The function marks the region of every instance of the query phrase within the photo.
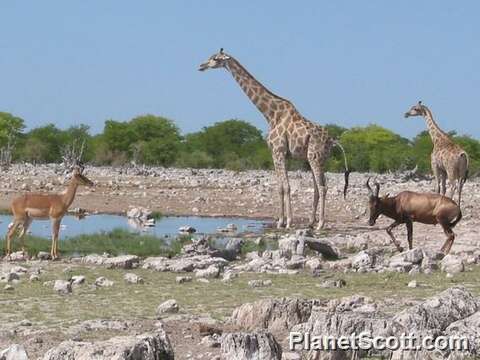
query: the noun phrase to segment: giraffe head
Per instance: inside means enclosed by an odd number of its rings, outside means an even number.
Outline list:
[[[200,65],[198,70],[200,71],[204,71],[208,69],[212,69],[225,67],[226,64],[231,57],[228,54],[224,53],[224,52],[222,47],[219,52],[213,55],[205,62],[201,64]]]
[[[416,105],[412,106],[409,111],[404,114],[405,118],[407,118],[413,116],[424,116],[425,114],[425,109],[420,100]]]

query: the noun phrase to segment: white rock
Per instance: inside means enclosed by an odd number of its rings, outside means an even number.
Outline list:
[[[441,260],[440,265],[441,271],[453,274],[461,272],[463,272],[465,269],[464,263],[462,258],[456,255],[448,254]]]
[[[105,278],[106,277],[100,277],[96,279],[94,283],[97,287],[110,287],[114,285],[114,282]]]
[[[157,307],[156,312],[157,316],[160,316],[166,314],[171,314],[178,313],[179,309],[179,307],[175,299],[171,299],[164,302]]]
[[[143,284],[144,282],[143,278],[133,273],[127,273],[124,275],[124,279],[127,283],[136,284]]]
[[[53,289],[57,292],[61,294],[68,294],[72,292],[72,287],[70,282],[69,281],[61,280],[56,280],[54,284],[54,285]]]

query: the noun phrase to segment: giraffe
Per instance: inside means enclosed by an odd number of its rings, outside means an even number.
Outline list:
[[[424,116],[429,133],[433,143],[433,149],[431,155],[431,166],[437,183],[435,192],[440,193],[440,185],[443,196],[446,192],[446,183],[447,177],[449,184],[449,196],[452,200],[458,184],[458,204],[460,207],[463,186],[468,176],[468,172],[469,160],[468,155],[459,145],[455,144],[447,134],[437,125],[429,108],[420,101],[416,105],[412,106],[410,110],[405,113],[405,118],[413,116]]]
[[[230,72],[233,77],[245,93],[266,119],[269,126],[269,132],[267,138],[267,142],[272,153],[273,162],[278,181],[278,189],[280,204],[277,228],[291,228],[293,218],[291,200],[291,194],[286,163],[287,154],[296,158],[307,159],[313,175],[314,193],[312,210],[308,225],[312,228],[318,219],[317,229],[323,228],[325,223],[325,200],[327,189],[325,174],[325,165],[333,146],[337,146],[342,150],[345,163],[345,176],[344,199],[347,191],[349,171],[345,151],[339,142],[329,137],[327,129],[304,118],[290,101],[274,94],[256,79],[233,57],[225,53],[222,48],[218,53],[214,54],[204,63],[200,64],[199,71],[210,69],[223,68]],[[319,217],[317,220],[317,210],[320,199]]]

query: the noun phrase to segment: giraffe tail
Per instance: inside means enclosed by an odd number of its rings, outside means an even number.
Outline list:
[[[348,165],[346,153],[343,147],[339,141],[337,140],[333,140],[333,144],[334,146],[338,146],[342,152],[343,153],[345,170],[344,175],[344,180],[345,182],[343,194],[344,195],[344,199],[346,199],[347,192],[349,183],[349,179],[350,171]]]
[[[462,153],[461,156],[464,157],[464,158],[466,162],[466,169],[464,175],[460,180],[462,185],[467,181],[469,173],[469,168],[468,170],[469,164],[469,159],[467,154],[466,153]]]

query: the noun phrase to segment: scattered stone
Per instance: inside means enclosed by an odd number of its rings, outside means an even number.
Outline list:
[[[375,264],[375,257],[365,250],[364,250],[362,251],[361,251],[352,258],[351,264],[352,268],[357,270],[362,269],[372,268]]]
[[[262,287],[267,287],[272,285],[272,281],[270,280],[251,280],[248,282],[248,286],[255,288]]]
[[[91,254],[81,258],[81,262],[86,264],[97,265],[103,265],[109,268],[113,268],[130,269],[138,267],[140,260],[139,256],[133,255],[124,255],[113,257],[109,257],[105,255]]]
[[[4,290],[7,291],[13,291],[14,289],[14,287],[12,285],[8,284],[6,286],[5,284]]]
[[[392,320],[389,329],[389,333],[393,335],[399,335],[404,332],[420,335],[429,334],[435,336],[439,335],[444,330],[452,323],[472,315],[480,309],[479,303],[477,299],[462,286],[450,288],[434,296],[419,304],[404,310],[397,314]]]
[[[417,288],[418,286],[418,282],[415,280],[413,280],[409,282],[407,286],[410,288]]]
[[[94,285],[98,287],[110,287],[114,285],[114,282],[104,277],[100,277],[95,280]]]
[[[171,299],[164,302],[157,307],[156,312],[157,316],[160,317],[165,314],[174,314],[179,312],[179,307],[175,299]]]
[[[229,322],[240,328],[250,331],[261,329],[267,329],[275,332],[289,330],[293,326],[307,321],[310,316],[313,306],[319,302],[315,300],[307,300],[296,298],[281,298],[277,299],[269,299],[261,300],[251,303],[246,303],[234,309]]]
[[[183,283],[190,282],[192,281],[192,277],[190,276],[177,276],[175,281],[176,281],[177,284],[181,284]]]
[[[178,231],[182,234],[188,234],[195,233],[197,231],[194,227],[187,225],[183,225],[185,226],[181,226]]]
[[[222,281],[225,282],[229,282],[235,278],[238,277],[238,273],[232,271],[228,271],[223,274]]]
[[[44,260],[44,261],[52,259],[51,258],[51,257],[50,253],[41,251],[39,253],[38,251],[37,258],[40,260]]]
[[[25,261],[29,260],[29,256],[27,252],[19,251],[12,253],[9,256],[8,254],[8,259],[11,261]]]
[[[35,274],[32,274],[29,279],[30,282],[35,282],[40,281],[40,279],[39,275]]]
[[[7,283],[11,282],[15,280],[20,280],[20,276],[16,272],[10,271],[10,272],[2,274],[0,274],[0,282]]]
[[[72,287],[70,282],[69,281],[61,280],[57,280],[54,282],[54,286],[53,288],[57,293],[64,294],[68,294],[72,292]]]
[[[228,263],[225,259],[218,257],[214,257],[207,255],[194,255],[192,256],[181,256],[171,259],[164,257],[152,257],[145,260],[142,267],[145,269],[150,269],[158,271],[185,272],[192,272],[197,269],[205,269],[212,265],[215,265],[219,268],[223,268]]]
[[[221,344],[222,358],[230,360],[250,360],[254,359],[263,360],[280,360],[282,355],[281,348],[271,333],[265,332],[260,332],[258,333],[231,333],[223,335],[221,339]]]
[[[322,288],[343,288],[345,285],[346,287],[346,281],[342,279],[338,279],[340,280],[326,280],[319,285]]]
[[[216,266],[214,265],[210,265],[208,268],[204,269],[199,269],[195,271],[195,277],[198,278],[218,278],[220,273],[220,269]]]
[[[124,279],[127,283],[136,284],[143,284],[144,282],[143,278],[133,273],[127,273],[124,275]]]
[[[72,285],[77,286],[82,284],[85,283],[86,277],[82,275],[71,276],[71,281]]]
[[[463,272],[465,269],[464,261],[461,257],[456,255],[448,254],[441,260],[440,265],[441,271],[453,274]]]
[[[0,351],[0,360],[27,360],[30,358],[29,357],[23,345],[15,344],[14,344],[2,351]]]
[[[398,261],[408,262],[412,264],[420,264],[422,261],[424,257],[424,253],[422,249],[420,248],[413,248],[415,249],[405,251],[401,253],[395,255],[390,258],[390,262],[400,262]]]
[[[27,327],[32,326],[32,322],[27,319],[25,319],[20,322],[20,326],[24,326]]]
[[[309,269],[312,273],[318,270],[322,269],[322,262],[319,257],[318,259],[317,257],[315,258],[310,258],[305,261],[305,268]]]
[[[44,355],[43,360],[86,359],[104,359],[127,360],[160,359],[165,360],[174,360],[174,355],[173,350],[165,331],[158,329],[153,333],[148,333],[140,335],[114,337],[106,341],[88,342],[66,341],[51,349]]]

